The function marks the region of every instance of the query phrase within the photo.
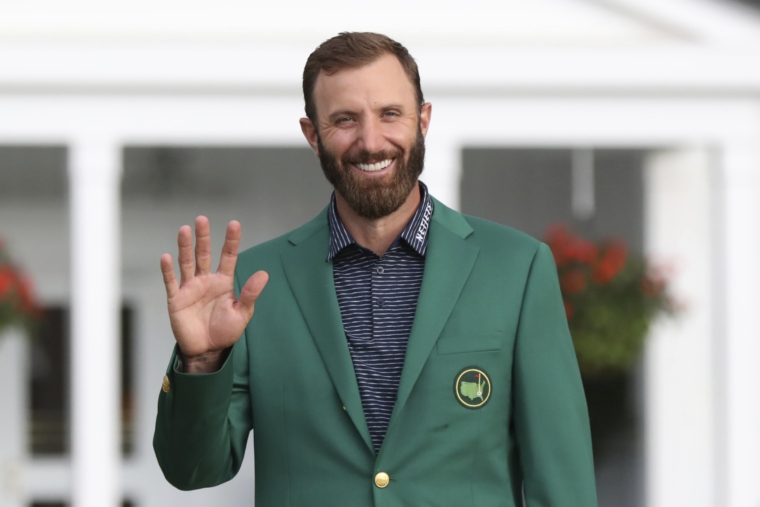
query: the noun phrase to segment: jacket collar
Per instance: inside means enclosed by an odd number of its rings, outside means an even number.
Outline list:
[[[287,239],[293,247],[282,253],[282,260],[286,277],[339,396],[348,414],[370,451],[374,454],[338,304],[331,263],[325,262],[330,245],[327,207],[318,216],[292,233]],[[414,321],[410,335],[397,397],[385,441],[394,439],[394,423],[398,418],[468,278],[480,249],[466,240],[474,232],[463,216],[433,199],[434,210],[430,226],[424,273]]]
[[[414,214],[401,233],[399,237],[412,247],[420,256],[424,257],[427,250],[429,226],[434,210],[433,200],[428,191],[427,186],[419,181],[419,190],[421,194],[420,204]],[[327,209],[327,214],[330,233],[330,245],[326,261],[331,261],[340,251],[356,242],[344,225],[338,214],[335,199],[334,191]]]

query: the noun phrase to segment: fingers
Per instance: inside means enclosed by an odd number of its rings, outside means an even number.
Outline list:
[[[258,271],[249,278],[241,290],[238,302],[241,311],[249,320],[253,314],[254,305],[267,283],[269,278],[268,274],[264,271]]]
[[[204,216],[197,216],[195,223],[195,248],[193,257],[192,229],[186,225],[181,227],[178,235],[179,261],[181,280],[181,286],[195,276],[210,274],[211,248],[210,227],[208,218]],[[231,221],[227,229],[218,271],[228,276],[233,276],[235,268],[241,235],[241,227],[238,221]]]
[[[208,219],[204,216],[197,216],[195,223],[196,244],[195,248],[196,268],[196,275],[208,274],[210,272],[211,258],[210,228]]]
[[[241,235],[241,226],[239,222],[235,221],[231,221],[228,225],[225,239],[218,268],[218,272],[230,276],[234,274],[238,254]]]
[[[165,254],[161,256],[160,264],[162,273],[168,299],[172,298],[177,293],[179,289],[174,270],[171,255]]]
[[[179,254],[178,258],[181,278],[181,284],[185,283],[194,276],[195,266],[192,250],[192,232],[189,226],[185,225],[179,229],[178,238],[178,246]]]

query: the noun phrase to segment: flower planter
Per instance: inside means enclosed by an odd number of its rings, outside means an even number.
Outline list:
[[[545,241],[550,246],[557,265],[560,287],[581,373],[585,379],[622,375],[630,371],[638,362],[652,320],[661,313],[676,314],[677,307],[667,293],[667,276],[663,269],[654,267],[644,259],[629,256],[624,242],[616,239],[593,243],[570,233],[562,226],[552,226],[547,231]]]

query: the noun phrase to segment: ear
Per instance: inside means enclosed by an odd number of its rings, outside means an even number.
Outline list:
[[[307,141],[311,147],[317,157],[319,157],[318,138],[317,131],[310,119],[306,118],[301,118],[300,123],[301,129]]]
[[[422,132],[423,136],[426,136],[429,126],[431,118],[432,110],[432,103],[427,102],[422,105],[420,112],[420,128]]]

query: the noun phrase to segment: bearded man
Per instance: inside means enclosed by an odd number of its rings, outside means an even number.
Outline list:
[[[561,298],[555,265],[549,247],[519,231],[454,212],[433,198],[418,178],[423,169],[425,136],[430,125],[431,105],[424,102],[417,65],[404,47],[381,34],[345,32],[323,43],[309,57],[302,77],[306,115],[300,126],[335,191],[326,209],[302,228],[238,254],[241,225],[230,222],[217,272],[210,272],[209,220],[199,216],[195,223],[196,245],[193,259],[192,230],[183,225],[178,236],[181,283],[177,283],[170,254],[161,258],[171,324],[177,343],[160,392],[154,447],[166,479],[181,490],[214,486],[232,478],[240,468],[249,432],[254,429],[256,507],[487,506],[590,507],[597,505],[587,408]]]

